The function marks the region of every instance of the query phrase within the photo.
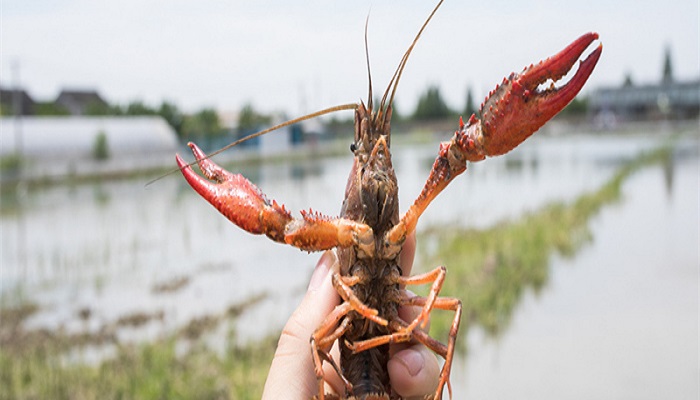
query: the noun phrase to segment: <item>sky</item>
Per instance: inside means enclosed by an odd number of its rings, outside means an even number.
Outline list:
[[[331,1],[263,0],[255,1],[221,0],[0,0],[0,86],[11,87],[17,81],[37,101],[53,100],[61,89],[95,89],[109,102],[122,104],[137,100],[156,106],[167,99],[189,113],[209,106],[221,111],[234,111],[249,103],[262,112],[285,111],[291,117],[339,104],[351,103],[366,99],[368,86],[364,48],[364,25],[369,15],[369,50],[375,94],[382,92],[409,44],[436,2],[423,0],[377,0]],[[583,92],[620,83],[629,74],[635,83],[652,83],[660,80],[665,46],[670,48],[675,78],[685,80],[700,78],[698,0],[653,1],[649,0],[588,0],[582,1],[540,0],[508,1],[502,0],[478,1],[446,0],[424,33],[409,60],[396,97],[396,107],[401,114],[413,111],[419,95],[430,85],[438,85],[448,104],[457,110],[464,107],[467,89],[471,88],[478,103],[506,75],[553,54],[587,31],[597,31],[604,48],[602,58]]]

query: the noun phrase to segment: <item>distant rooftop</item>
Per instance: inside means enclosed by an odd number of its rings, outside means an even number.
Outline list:
[[[90,110],[100,110],[105,109],[110,105],[94,90],[84,90],[72,89],[62,90],[53,102],[49,101],[35,101],[24,89],[0,87],[0,115],[5,116],[10,116],[18,114],[26,116],[40,113],[37,109],[39,104],[54,104],[60,108],[65,110],[68,114],[77,116],[88,114]]]
[[[87,110],[91,107],[107,108],[108,104],[95,90],[62,90],[55,101],[56,104],[66,108],[71,115],[85,115]]]
[[[32,115],[34,112],[34,108],[35,102],[25,90],[21,89],[0,87],[0,115],[14,115],[18,113],[21,115]]]

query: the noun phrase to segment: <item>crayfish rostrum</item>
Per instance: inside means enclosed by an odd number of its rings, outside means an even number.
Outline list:
[[[566,106],[581,89],[593,70],[602,52],[602,45],[598,45],[585,60],[581,61],[578,70],[568,83],[560,87],[540,88],[545,82],[558,80],[568,73],[591,43],[599,37],[596,33],[584,34],[559,53],[506,78],[485,99],[478,116],[473,115],[465,122],[460,118],[458,128],[449,142],[442,143],[424,188],[414,202],[402,216],[399,212],[397,180],[391,162],[390,144],[392,103],[401,74],[413,47],[440,4],[437,5],[404,55],[379,104],[374,107],[371,91],[367,103],[352,105],[355,113],[354,140],[350,146],[354,159],[339,217],[331,217],[312,212],[301,212],[301,218],[296,218],[276,201],[268,199],[261,190],[241,175],[228,172],[214,163],[193,142],[189,145],[206,179],[197,174],[177,155],[177,162],[187,182],[228,219],[250,233],[266,235],[273,240],[308,251],[336,249],[339,265],[331,280],[343,300],[309,339],[319,385],[318,399],[394,399],[399,397],[392,389],[387,370],[390,344],[417,340],[445,359],[434,398],[439,400],[449,377],[461,315],[460,299],[438,296],[447,270],[442,266],[423,274],[403,277],[398,260],[404,241],[415,229],[420,216],[434,198],[457,176],[466,170],[467,163],[507,153],[526,139]],[[455,312],[447,344],[442,344],[417,327],[426,325],[433,307]],[[332,363],[344,384],[337,394],[324,394],[324,362]],[[398,308],[405,305],[421,307],[421,313],[412,321],[403,321],[398,314]],[[409,296],[402,287],[430,283],[431,289],[427,296]],[[340,360],[333,360],[329,350],[337,340],[340,348]]]

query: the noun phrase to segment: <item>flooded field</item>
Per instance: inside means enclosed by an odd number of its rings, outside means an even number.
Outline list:
[[[5,311],[31,305],[23,328],[79,334],[109,331],[113,338],[105,345],[91,343],[87,350],[69,352],[68,362],[95,364],[116,354],[119,344],[149,342],[182,331],[194,321],[213,324],[221,315],[238,315],[230,329],[214,329],[205,336],[208,346],[225,352],[225,339],[232,329],[239,346],[276,336],[301,298],[319,254],[309,254],[246,233],[230,223],[192,191],[180,176],[174,175],[145,187],[147,179],[69,186],[56,186],[7,194],[2,198],[0,301]],[[693,399],[698,397],[698,226],[699,190],[698,129],[696,124],[675,140],[670,161],[642,168],[624,181],[620,200],[606,206],[588,222],[590,238],[572,256],[549,256],[548,279],[539,290],[527,290],[519,297],[508,325],[495,336],[477,325],[463,332],[468,351],[456,359],[452,381],[455,398],[491,399],[510,398],[578,398]],[[675,130],[637,134],[584,134],[562,137],[536,136],[508,156],[474,164],[434,202],[419,222],[419,260],[428,260],[435,244],[421,245],[420,231],[448,226],[469,229],[485,229],[503,221],[514,220],[554,202],[571,202],[605,184],[629,159],[667,143]],[[349,151],[347,157],[314,159],[301,163],[278,163],[244,167],[239,171],[292,211],[311,208],[328,215],[338,214],[351,161]],[[420,191],[437,151],[437,145],[394,146],[394,165],[399,178],[401,207],[405,209]]]

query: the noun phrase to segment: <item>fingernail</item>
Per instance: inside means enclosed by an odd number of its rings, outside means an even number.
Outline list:
[[[319,260],[311,277],[307,291],[317,290],[321,285],[328,273],[334,260],[334,254],[330,251],[326,251]]]
[[[415,350],[409,348],[398,353],[393,357],[404,365],[411,376],[414,377],[423,369],[425,364],[425,360],[422,354]]]

